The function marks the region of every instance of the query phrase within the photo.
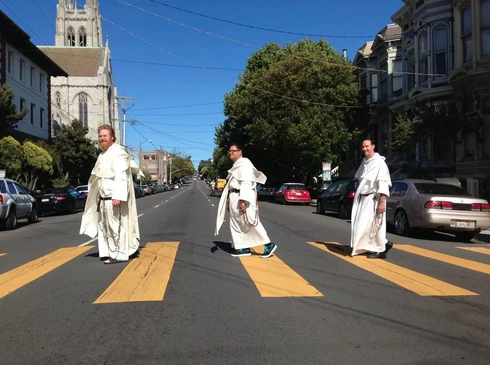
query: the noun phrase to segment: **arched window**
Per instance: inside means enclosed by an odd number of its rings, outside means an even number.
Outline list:
[[[59,109],[60,107],[61,109],[61,97],[60,92],[56,92],[55,95],[55,102]]]
[[[70,46],[76,46],[75,37],[75,32],[73,28],[71,27],[70,27],[67,32],[67,45]]]
[[[84,47],[88,46],[87,45],[87,34],[85,28],[81,27],[79,31],[79,46]]]
[[[84,126],[88,127],[88,97],[86,93],[80,93],[78,97],[79,105],[79,121],[83,123]]]

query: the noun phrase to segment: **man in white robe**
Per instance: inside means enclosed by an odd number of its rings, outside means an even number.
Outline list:
[[[389,194],[391,184],[391,180],[389,170],[385,162],[385,158],[374,152],[375,145],[370,139],[363,141],[362,147],[362,151],[365,156],[355,175],[359,181],[359,185],[354,198],[351,219],[351,238],[352,256],[368,252],[367,258],[378,258],[385,259],[388,251],[392,248],[393,244],[386,239],[386,198]]]
[[[251,247],[264,245],[264,251],[261,257],[268,258],[272,256],[277,247],[275,243],[271,242],[264,227],[260,221],[258,210],[258,202],[256,188],[257,183],[264,184],[267,178],[263,173],[257,170],[249,159],[242,156],[242,150],[239,144],[232,144],[229,149],[230,158],[234,161],[234,165],[228,172],[228,181],[222,193],[219,204],[217,215],[217,220],[215,234],[217,236],[225,217],[225,211],[228,210],[230,217],[230,227],[232,238],[232,244],[234,251],[231,255],[234,257],[251,256]]]
[[[98,235],[99,256],[107,258],[103,263],[110,264],[128,261],[131,256],[138,250],[140,238],[132,173],[141,174],[140,170],[123,147],[115,143],[115,136],[113,128],[109,125],[99,126],[99,146],[102,151],[98,158],[88,183],[89,192],[81,223],[80,234],[85,234],[93,238]]]

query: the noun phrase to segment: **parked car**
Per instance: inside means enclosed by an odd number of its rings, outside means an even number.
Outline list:
[[[47,213],[56,213],[69,212],[73,214],[79,210],[83,210],[85,207],[87,195],[80,193],[72,188],[52,188],[43,190],[40,194],[35,196],[37,203],[40,215]]]
[[[143,197],[144,197],[145,194],[144,193],[143,189],[139,186],[135,184],[134,187],[135,195],[136,199]]]
[[[398,235],[407,235],[412,228],[421,228],[440,231],[444,231],[455,234],[456,238],[465,241],[471,240],[475,234],[490,227],[490,206],[487,200],[476,198],[457,186],[425,180],[401,180],[393,183],[387,203],[387,221],[393,224]]]
[[[88,195],[89,191],[88,189],[88,185],[80,185],[82,186],[78,186],[74,189],[80,193],[87,195]]]
[[[355,179],[351,179],[347,180],[340,180],[333,183],[323,192],[317,200],[316,212],[323,215],[325,211],[338,213],[341,219],[346,219],[350,218],[352,210],[353,201],[359,182]]]
[[[309,204],[311,199],[310,194],[305,185],[301,183],[284,183],[275,194],[274,201],[278,202],[282,204],[295,203],[301,203],[307,205]]]
[[[38,221],[37,204],[34,198],[25,191],[16,181],[5,178],[0,178],[0,224],[1,228],[9,229],[9,230],[17,228],[17,220],[27,218],[30,224]]]
[[[264,186],[259,184],[257,186],[257,195],[259,200],[273,200],[276,193],[278,189],[273,187],[268,186]]]
[[[146,196],[151,194],[151,190],[148,185],[141,185],[140,187],[143,191],[145,195]]]

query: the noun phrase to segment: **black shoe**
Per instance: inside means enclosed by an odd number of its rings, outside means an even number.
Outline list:
[[[394,244],[392,242],[388,241],[385,246],[386,247],[384,252],[386,253],[391,249],[392,249]]]
[[[384,252],[372,252],[367,255],[367,258],[374,259],[386,259],[386,251],[382,251]]]

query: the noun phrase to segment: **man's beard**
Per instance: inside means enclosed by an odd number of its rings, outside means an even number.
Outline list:
[[[108,142],[101,142],[99,143],[99,147],[102,151],[106,151],[108,147]]]

